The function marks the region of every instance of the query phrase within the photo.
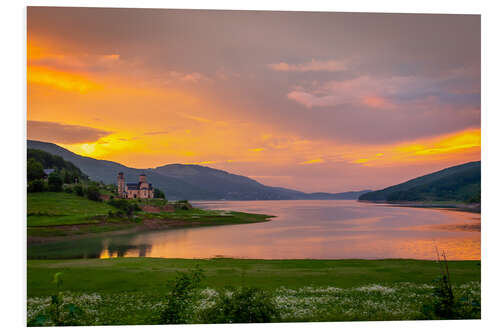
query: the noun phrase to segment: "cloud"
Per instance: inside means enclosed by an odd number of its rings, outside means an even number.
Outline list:
[[[28,120],[27,125],[27,129],[28,139],[44,141],[55,143],[68,144],[87,143],[96,142],[101,138],[112,134],[112,132],[107,131],[90,127],[64,124],[53,122],[36,121]]]
[[[332,107],[346,104],[367,107],[371,109],[381,109],[390,110],[400,108],[434,106],[438,105],[479,107],[480,94],[468,91],[464,92],[444,87],[451,86],[457,80],[468,81],[466,74],[461,77],[454,73],[437,77],[411,76],[379,76],[365,75],[342,81],[333,80],[321,83],[312,83],[307,86],[297,86],[287,94],[287,98],[296,102],[308,108],[319,107]]]
[[[283,62],[273,64],[269,64],[268,67],[275,71],[292,72],[316,72],[320,71],[333,72],[342,71],[347,69],[346,63],[344,61],[330,60],[326,60],[324,61],[312,59],[311,61],[305,63],[299,64],[290,64]]]
[[[321,158],[317,158],[319,159],[314,159],[302,162],[299,164],[320,164],[326,162]]]
[[[212,82],[213,80],[201,73],[197,72],[186,73],[182,72],[174,71],[168,71],[170,72],[166,73],[167,78],[165,82],[165,83],[169,84],[170,83],[182,82],[196,84],[202,82]]]
[[[101,54],[95,53],[91,54],[87,53],[79,54],[63,53],[49,52],[29,43],[28,46],[28,66],[48,68],[58,71],[74,72],[79,73],[86,73],[107,71],[123,63],[119,54]]]
[[[145,132],[144,135],[162,135],[171,133],[173,131],[166,130],[164,131],[157,131],[149,132]]]

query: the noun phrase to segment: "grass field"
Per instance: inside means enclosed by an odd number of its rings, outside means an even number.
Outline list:
[[[27,211],[28,215],[27,222],[28,227],[63,225],[90,223],[96,223],[100,221],[94,217],[102,215],[107,215],[109,211],[116,212],[115,208],[105,203],[88,200],[87,198],[81,197],[74,194],[59,192],[41,192],[39,193],[28,193],[27,200]]]
[[[281,321],[381,320],[416,319],[421,318],[422,303],[431,297],[433,280],[440,275],[439,263],[431,261],[407,260],[263,260],[217,259],[203,260],[185,259],[123,258],[101,260],[97,259],[81,260],[29,260],[27,272],[28,319],[46,310],[50,302],[50,296],[57,292],[55,285],[50,282],[56,272],[62,272],[64,297],[66,302],[73,302],[85,310],[81,318],[83,324],[151,324],[151,315],[161,307],[169,288],[169,283],[177,273],[198,266],[204,271],[205,278],[202,282],[200,297],[196,306],[200,311],[210,305],[211,298],[234,287],[242,286],[262,288],[271,294],[275,303],[281,314]],[[467,297],[480,302],[480,261],[450,261],[449,265],[452,283],[457,297]],[[195,315],[192,322],[198,322]]]
[[[27,233],[31,241],[34,237],[41,239],[58,238],[62,239],[67,236],[83,236],[106,232],[112,232],[127,229],[133,230],[138,229],[177,227],[201,226],[250,223],[263,222],[268,220],[271,216],[260,214],[253,214],[238,212],[207,210],[195,208],[187,209],[177,208],[172,212],[164,212],[150,213],[142,211],[134,212],[133,216],[116,217],[118,209],[104,202],[97,202],[73,194],[58,192],[42,192],[40,193],[28,193],[27,202],[28,211],[27,223],[28,229]],[[147,205],[160,206],[166,205],[167,201],[155,199],[135,201],[139,206]],[[173,221],[181,222],[174,225]],[[110,218],[109,213],[115,214]],[[144,223],[149,221],[154,223]]]

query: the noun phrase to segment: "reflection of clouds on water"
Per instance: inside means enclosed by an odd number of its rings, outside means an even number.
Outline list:
[[[363,258],[367,259],[386,258],[398,258],[435,259],[435,245],[446,252],[449,259],[480,259],[480,232],[441,229],[442,225],[462,224],[480,221],[480,215],[474,213],[437,209],[399,207],[339,200],[340,201],[266,201],[194,203],[211,209],[253,212],[276,215],[272,221],[263,223],[163,230],[81,241],[44,248],[47,253],[52,253],[56,258],[59,253],[66,253],[71,250],[71,256],[102,257],[116,256],[135,257],[204,258],[219,256],[246,258],[281,259],[301,258],[332,259]]]

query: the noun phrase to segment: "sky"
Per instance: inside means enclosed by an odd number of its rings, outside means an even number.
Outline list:
[[[480,15],[399,14],[136,9],[28,7],[27,20],[27,139],[52,142],[81,155],[118,162],[130,167],[150,168],[172,163],[199,164],[250,177],[266,185],[286,187],[308,192],[335,192],[382,188],[450,166],[481,159],[481,92]]]

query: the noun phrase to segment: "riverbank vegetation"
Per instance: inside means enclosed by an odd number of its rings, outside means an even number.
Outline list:
[[[71,304],[79,309],[78,315],[63,314],[62,318],[71,318],[71,325],[99,325],[184,323],[308,321],[387,320],[437,319],[434,304],[441,305],[442,299],[439,295],[441,273],[439,263],[432,261],[406,260],[264,260],[218,259],[203,260],[185,259],[118,258],[102,260],[97,259],[63,260],[29,260],[27,273],[28,291],[28,322],[32,325],[54,325],[50,318],[51,296],[62,292],[62,304]],[[461,318],[480,318],[480,261],[449,261],[448,265],[453,296],[457,303],[455,314]],[[61,273],[63,284],[60,288],[51,281],[56,273]],[[239,311],[242,307],[249,310],[243,312]]]

